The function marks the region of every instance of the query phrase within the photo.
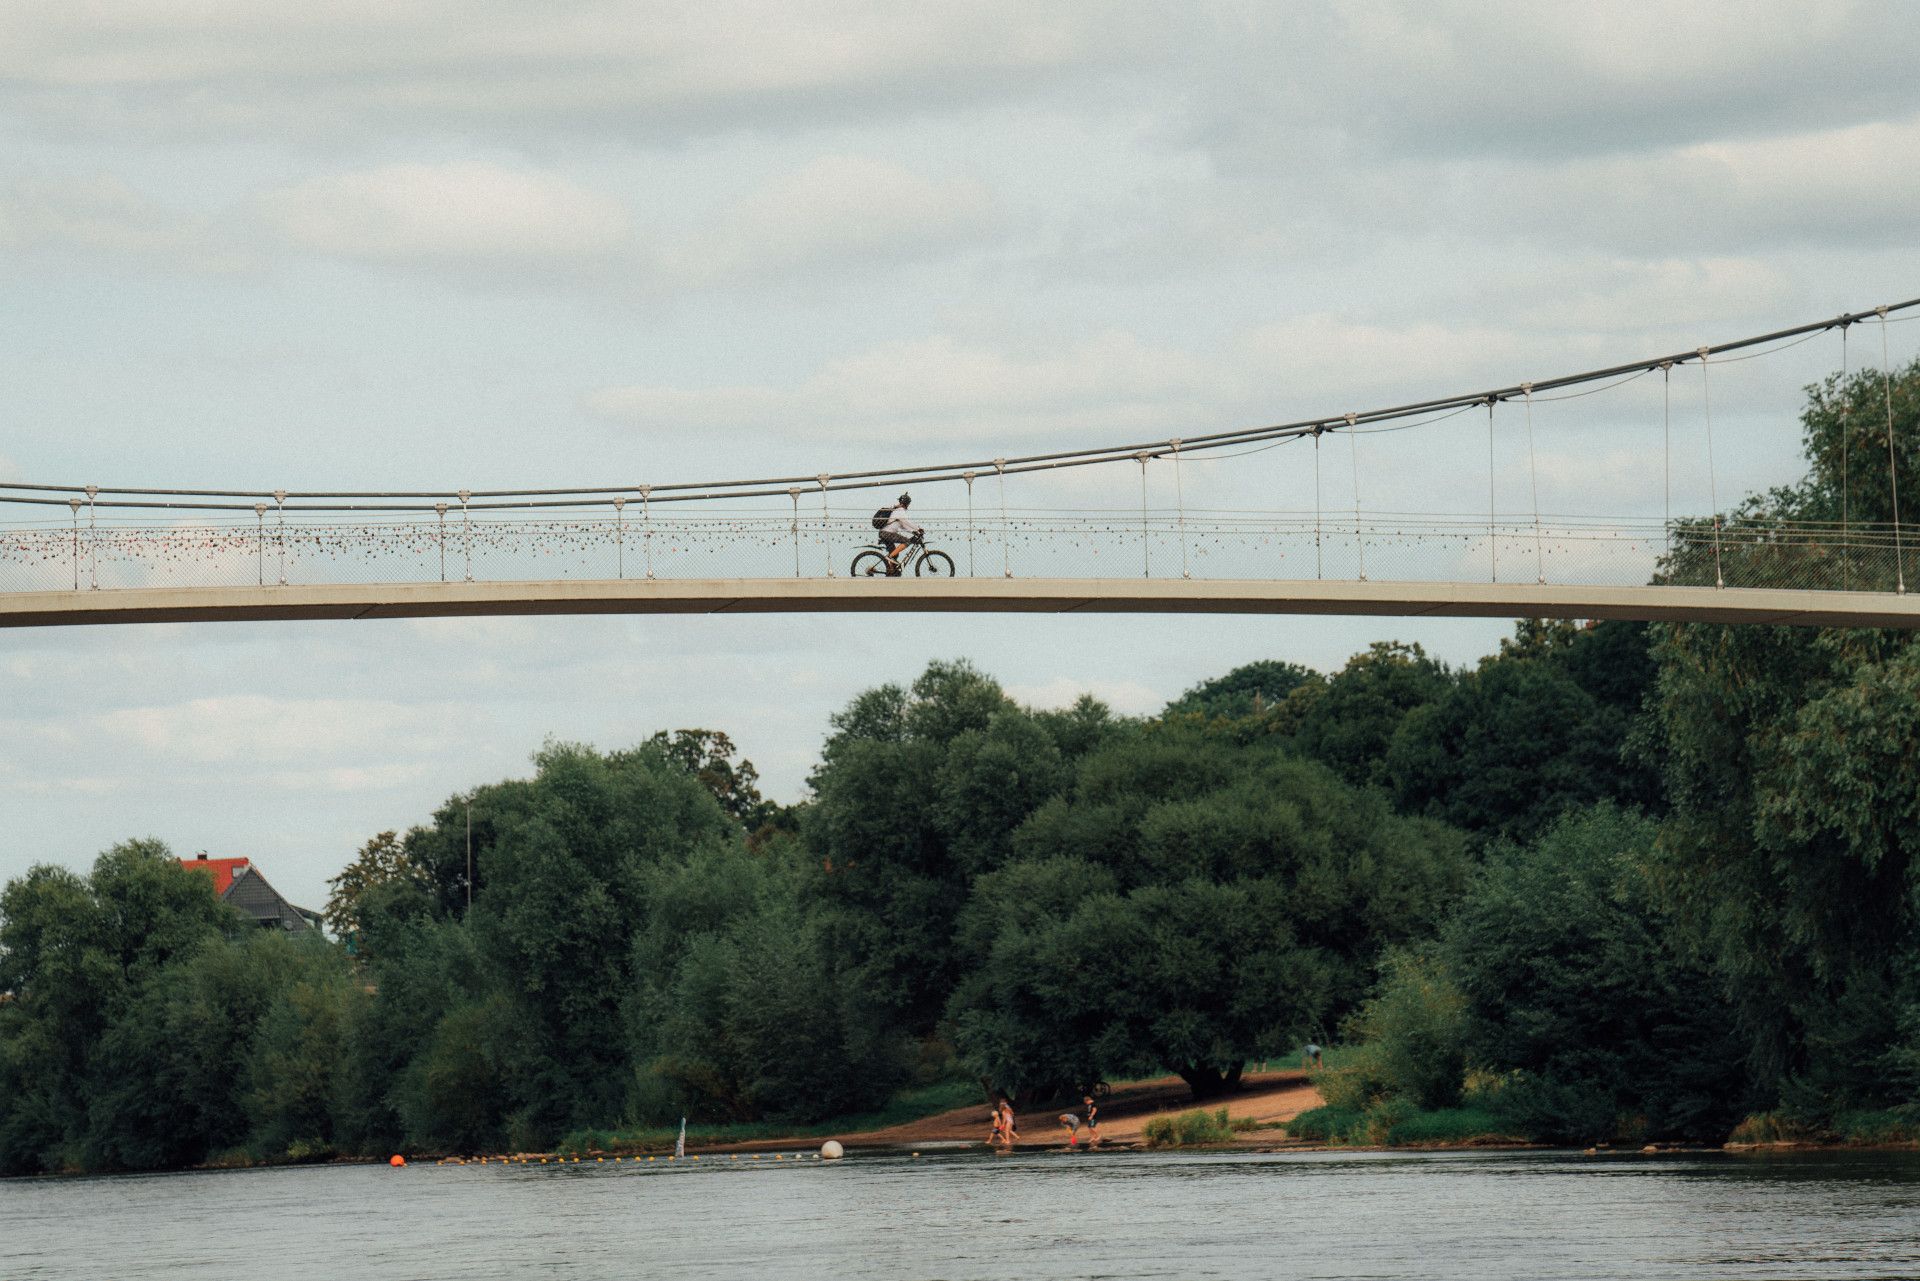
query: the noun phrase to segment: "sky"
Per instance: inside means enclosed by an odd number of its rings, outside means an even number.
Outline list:
[[[841,470],[1210,432],[1517,382],[1725,340],[1920,294],[1920,26],[1901,5],[1534,3],[736,3],[204,0],[0,6],[0,480],[248,488],[513,487]],[[799,800],[831,714],[860,690],[963,656],[1039,707],[1094,693],[1125,714],[1149,714],[1194,683],[1260,657],[1334,669],[1373,639],[1406,639],[1461,665],[1494,649],[1509,624],[1458,620],[893,616],[498,619],[76,628],[0,632],[0,880],[45,861],[81,869],[114,840],[152,834],[184,854],[247,855],[294,901],[321,907],[326,882],[372,834],[421,822],[451,793],[526,771],[547,739],[624,747],[663,727],[725,729],[781,800]],[[1484,503],[1489,469],[1507,507],[1536,480],[1546,510],[1658,516],[1668,474],[1678,507],[1795,478],[1798,388],[1839,364],[1827,339],[1714,373],[1715,471],[1705,469],[1696,385],[1676,376],[1675,453],[1663,457],[1658,385],[1542,408],[1531,472],[1509,416],[1490,464],[1482,424],[1368,439],[1337,503],[1413,512]],[[1189,501],[1299,508],[1306,483],[1297,452],[1191,469]],[[1133,476],[1022,482],[1019,507],[1124,505]],[[1891,327],[1896,361],[1920,347],[1917,325]]]

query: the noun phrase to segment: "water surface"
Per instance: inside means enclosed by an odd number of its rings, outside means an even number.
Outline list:
[[[1873,1278],[1920,1276],[1920,1153],[1832,1153],[1586,1157],[1564,1153],[1019,1154],[927,1153],[856,1154],[841,1162],[721,1159],[640,1165],[329,1167],[0,1182],[0,1278],[244,1278],[283,1274],[362,1278],[676,1277],[1175,1278]]]

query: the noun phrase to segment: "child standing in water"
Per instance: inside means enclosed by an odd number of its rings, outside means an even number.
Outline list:
[[[1089,1133],[1089,1148],[1097,1147],[1100,1140],[1097,1118],[1098,1109],[1093,1098],[1090,1094],[1083,1097],[1083,1106],[1085,1110],[1086,1123]]]
[[[1010,1153],[1018,1139],[1014,1110],[1010,1100],[1003,1096],[1001,1103],[1001,1124],[1003,1139],[1006,1148]]]

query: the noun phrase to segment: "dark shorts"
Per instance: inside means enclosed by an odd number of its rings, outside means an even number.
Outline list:
[[[880,531],[879,536],[880,543],[885,546],[906,545],[912,541],[910,536],[884,531]]]

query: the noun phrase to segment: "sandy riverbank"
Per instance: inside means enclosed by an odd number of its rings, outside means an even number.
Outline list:
[[[1099,1108],[1103,1142],[1116,1147],[1140,1142],[1147,1122],[1156,1116],[1182,1113],[1198,1107],[1227,1107],[1233,1118],[1249,1117],[1262,1126],[1283,1123],[1322,1103],[1304,1071],[1298,1069],[1246,1075],[1241,1091],[1203,1105],[1194,1103],[1184,1082],[1173,1075],[1117,1086]],[[991,1127],[985,1102],[894,1126],[834,1136],[846,1147],[896,1147],[959,1142],[983,1143]],[[1081,1112],[1079,1105],[1027,1111],[1017,1115],[1021,1149],[1066,1146],[1067,1134],[1056,1119],[1061,1111]],[[788,1150],[801,1145],[817,1147],[821,1140],[790,1138],[701,1146],[700,1151],[738,1152]],[[1269,1129],[1247,1132],[1245,1140],[1271,1146],[1280,1133]]]

